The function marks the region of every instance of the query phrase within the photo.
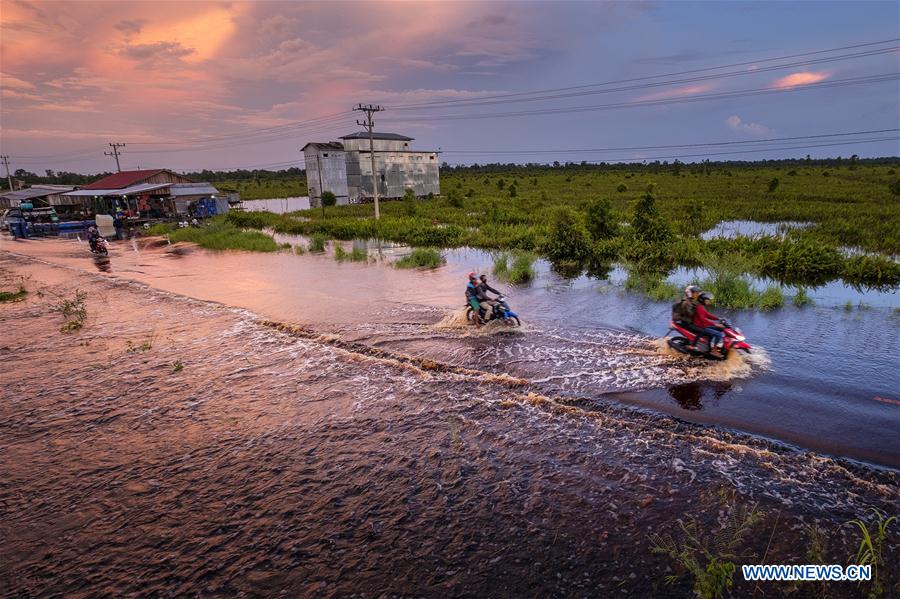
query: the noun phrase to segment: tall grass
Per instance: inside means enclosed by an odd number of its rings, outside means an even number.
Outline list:
[[[436,268],[444,264],[444,259],[440,252],[436,249],[432,248],[415,248],[410,254],[394,262],[393,265],[398,268]]]
[[[244,231],[220,220],[209,222],[208,226],[176,229],[167,234],[172,242],[191,242],[211,250],[241,250],[261,252],[272,252],[280,250],[279,246],[271,236],[257,231]]]
[[[511,254],[501,253],[494,258],[493,273],[502,281],[514,284],[523,284],[529,282],[535,278],[535,271],[533,265],[536,258],[534,255],[526,252],[516,251]]]

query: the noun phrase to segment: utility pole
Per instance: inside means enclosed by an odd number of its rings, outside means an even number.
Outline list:
[[[109,143],[108,145],[112,148],[112,152],[104,152],[104,155],[109,156],[114,156],[116,162],[117,168],[117,172],[121,172],[120,164],[119,159],[119,153],[118,148],[123,147],[127,144],[124,143]]]
[[[9,191],[13,191],[12,181],[11,179],[9,167],[9,155],[4,155],[0,157],[6,169],[6,174],[8,182],[9,187]]]
[[[373,132],[374,123],[373,118],[373,114],[384,110],[381,106],[373,105],[364,105],[360,104],[353,110],[367,113],[364,121],[357,120],[357,124],[366,128],[369,134],[371,161],[373,184],[373,191],[375,214],[376,220],[380,218],[378,188],[377,176],[375,162],[375,156]]]

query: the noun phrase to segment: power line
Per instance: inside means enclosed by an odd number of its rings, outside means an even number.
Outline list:
[[[112,152],[104,152],[104,155],[109,156],[114,156],[117,168],[117,172],[121,172],[119,157],[119,153],[118,148],[125,146],[125,143],[109,143],[108,145],[112,148]]]
[[[612,158],[588,160],[582,161],[591,164],[606,163],[639,162],[648,161],[671,160],[687,158],[733,155],[775,151],[796,150],[807,150],[812,148],[827,147],[865,143],[875,143],[885,141],[897,141],[897,137],[883,137],[858,140],[846,140],[838,142],[789,146],[783,146],[771,148],[756,148],[748,150],[729,150],[717,152],[683,154],[663,156],[650,156],[630,158]],[[456,163],[457,166],[467,165],[463,163]]]
[[[801,140],[808,140],[839,137],[845,137],[886,133],[900,132],[900,128],[878,129],[862,131],[836,133],[751,140],[729,141],[700,143],[619,147],[567,149],[513,150],[441,150],[445,154],[456,154],[475,155],[486,154],[517,155],[561,153],[582,153],[616,151],[630,151],[703,147],[761,144],[777,142],[795,142]]]
[[[457,120],[512,117],[585,112],[645,106],[655,106],[721,99],[727,99],[839,87],[894,81],[900,77],[897,73],[882,74],[836,80],[786,88],[758,88],[672,98],[653,100],[640,100],[608,104],[557,108],[550,108],[511,112],[434,115],[414,115],[400,119],[387,119],[391,122],[410,122],[428,120]]]
[[[866,57],[898,52],[900,47],[894,47],[838,57],[832,57],[765,67],[752,70],[745,70],[699,76],[663,81],[624,86],[603,89],[540,95],[510,99],[484,100],[480,98],[475,98],[456,104],[451,108],[497,105],[524,102],[532,102],[613,93],[625,91],[633,91],[680,84],[714,80],[738,76],[751,75],[772,71],[805,66],[809,66],[853,58]],[[445,108],[445,105],[401,108],[396,110],[424,110]]]
[[[547,93],[563,92],[602,86],[622,84],[661,78],[700,73],[742,66],[750,66],[763,63],[815,55],[898,42],[900,38],[893,38],[885,40],[849,45],[827,49],[780,56],[771,58],[733,63],[722,65],[647,76],[572,86],[520,92],[507,93],[481,97],[476,100],[508,98]],[[464,98],[418,103],[400,104],[389,107],[394,110],[423,106],[450,105],[464,102],[475,101],[470,98]]]

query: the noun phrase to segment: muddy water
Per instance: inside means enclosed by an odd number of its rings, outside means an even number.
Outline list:
[[[96,263],[73,243],[40,243],[25,248],[41,261],[0,252],[3,289],[25,276],[28,298],[0,309],[2,388],[0,432],[0,594],[18,596],[349,596],[415,595],[420,596],[649,596],[690,594],[690,579],[662,586],[672,564],[648,550],[647,533],[672,530],[674,518],[691,517],[715,531],[732,504],[758,502],[768,515],[749,548],[777,563],[797,560],[804,525],[816,521],[829,532],[830,560],[842,563],[856,544],[844,522],[872,507],[897,512],[897,475],[800,453],[754,438],[620,409],[596,399],[583,379],[607,390],[640,387],[665,376],[704,385],[733,385],[732,380],[701,384],[695,367],[656,353],[648,336],[622,328],[578,329],[550,316],[519,333],[473,333],[454,325],[453,295],[442,290],[442,273],[414,276],[314,257],[268,256],[260,269],[259,255],[114,249],[110,261]],[[58,332],[63,318],[51,309],[78,289],[88,290],[85,327],[69,335]],[[263,285],[280,292],[248,310],[188,298],[182,293],[250,305]],[[565,361],[536,347],[556,343],[571,348]],[[325,274],[336,269],[349,276],[343,286]],[[264,316],[304,323],[303,327],[265,322]],[[834,588],[834,596],[853,596],[856,587]],[[573,291],[561,286],[545,292],[560,298]],[[895,564],[897,546],[888,544],[886,559]],[[596,366],[603,359],[613,376]]]
[[[619,286],[587,279],[563,280],[542,265],[537,280],[529,286],[507,289],[526,326],[515,331],[496,326],[477,332],[465,324],[461,309],[461,285],[468,270],[489,270],[490,255],[475,250],[448,251],[448,265],[433,271],[403,271],[386,265],[406,250],[395,247],[370,248],[373,264],[337,263],[327,255],[214,253],[187,246],[157,246],[134,242],[115,243],[110,261],[95,261],[77,242],[50,240],[29,244],[23,252],[80,269],[101,270],[113,277],[137,280],[168,291],[249,309],[277,321],[303,324],[318,331],[398,353],[524,378],[546,393],[560,394],[599,403],[617,401],[666,412],[690,421],[727,426],[831,454],[900,468],[900,396],[898,390],[900,318],[895,294],[880,294],[876,307],[847,311],[824,305],[799,310],[791,306],[771,314],[721,311],[740,325],[757,350],[752,356],[715,364],[684,358],[666,350],[655,341],[666,332],[669,306],[623,292]]]

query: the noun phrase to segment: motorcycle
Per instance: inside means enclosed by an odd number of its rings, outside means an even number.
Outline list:
[[[666,339],[669,347],[681,353],[713,360],[725,360],[732,351],[742,351],[750,355],[752,349],[751,345],[746,342],[746,338],[742,333],[740,329],[732,325],[729,321],[722,319],[719,324],[724,336],[721,357],[710,353],[709,337],[701,334],[696,344],[696,349],[690,349],[691,342],[697,335],[674,321],[670,321],[670,328],[666,335],[674,331],[681,334]]]
[[[499,296],[495,301],[492,311],[491,320],[498,319],[508,326],[521,326],[521,322],[517,314],[510,309],[505,296]],[[468,321],[476,323],[475,316],[475,312],[471,306],[467,304],[466,307],[467,310],[466,315]]]
[[[102,255],[108,255],[108,243],[106,239],[102,237],[99,237],[95,239],[89,241],[90,249],[93,254]]]

